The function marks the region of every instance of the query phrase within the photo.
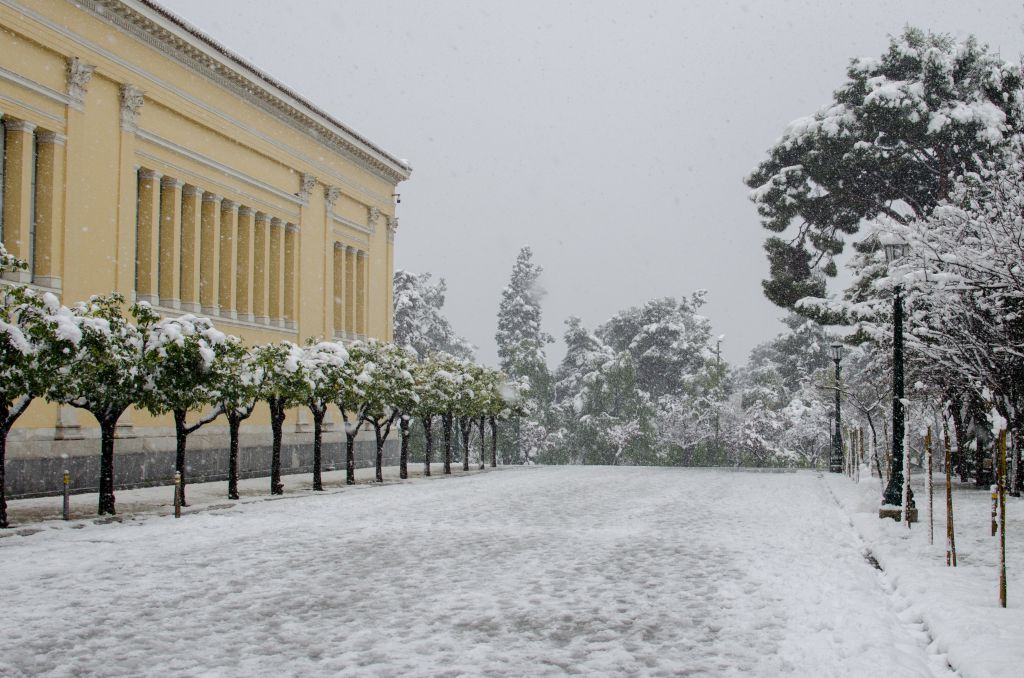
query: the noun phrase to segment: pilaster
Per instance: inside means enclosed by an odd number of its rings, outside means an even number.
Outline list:
[[[288,223],[285,227],[284,258],[284,276],[283,293],[284,297],[283,312],[286,327],[293,330],[297,328],[296,300],[297,284],[297,261],[299,228],[294,224]]]
[[[251,207],[241,206],[238,211],[237,232],[236,287],[236,297],[235,312],[238,319],[250,322],[254,321],[253,308],[253,288],[254,240],[253,233],[255,212]]]
[[[159,303],[157,274],[161,191],[160,187],[161,173],[146,168],[138,171],[138,202],[135,267],[136,271],[135,282],[136,300],[154,305]]]
[[[332,321],[333,333],[335,337],[344,337],[344,331],[345,267],[345,246],[339,242],[333,242],[333,265],[332,269],[333,291],[333,310]]]
[[[206,191],[202,196],[201,227],[200,277],[199,294],[202,314],[209,316],[216,316],[219,311],[217,296],[219,285],[219,247],[220,196]]]
[[[202,312],[199,297],[200,283],[201,255],[202,188],[192,185],[185,185],[182,190],[181,226],[180,307],[183,312],[198,314]]]
[[[179,297],[182,277],[184,250],[184,241],[182,229],[183,201],[182,196],[184,183],[177,179],[165,176],[161,181],[160,210],[158,292],[161,307],[179,309],[181,301]]]
[[[64,205],[65,177],[65,136],[54,132],[44,131],[36,134],[37,152],[37,162],[35,188],[35,231],[33,253],[33,282],[41,286],[61,290],[63,273]]]
[[[253,265],[253,312],[255,322],[265,324],[269,322],[268,302],[270,279],[269,273],[270,241],[269,227],[270,217],[265,213],[257,212],[255,216],[254,232]]]
[[[274,217],[270,223],[269,286],[268,313],[271,325],[284,326],[284,321],[282,314],[282,302],[284,267],[284,223],[281,219]]]
[[[34,161],[34,124],[23,120],[4,119],[5,137],[4,152],[5,158],[3,192],[3,243],[8,253],[32,265],[31,239]],[[21,282],[31,282],[31,270],[6,273],[4,277]]]
[[[236,235],[239,204],[229,200],[223,200],[221,204],[219,236],[219,270],[218,303],[222,316],[236,319],[235,300],[237,250],[237,239]]]
[[[357,253],[357,280],[356,323],[356,333],[362,338],[367,337],[368,313],[368,253],[360,249]]]

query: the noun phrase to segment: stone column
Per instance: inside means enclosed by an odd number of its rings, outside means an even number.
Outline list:
[[[65,136],[54,132],[44,131],[36,134],[37,150],[37,160],[35,190],[35,231],[33,251],[33,280],[36,284],[58,290],[62,287],[64,216]]]
[[[284,322],[282,314],[282,294],[284,270],[283,262],[284,256],[284,240],[283,235],[284,223],[281,219],[274,217],[270,223],[269,283],[268,313],[271,325],[283,326]]]
[[[182,192],[181,222],[180,307],[182,311],[197,314],[202,312],[199,300],[201,257],[201,203],[203,192],[198,186],[184,185]]]
[[[182,217],[182,191],[184,184],[181,180],[165,176],[161,181],[159,244],[159,276],[158,287],[160,306],[177,309],[180,305],[179,291],[181,286],[182,258],[183,252]]]
[[[201,228],[200,277],[199,294],[202,313],[208,316],[214,316],[218,314],[219,310],[217,299],[219,271],[219,225],[221,196],[205,191],[202,198]]]
[[[344,337],[345,284],[344,280],[345,272],[345,246],[339,242],[334,242],[333,249],[333,265],[332,269],[333,275],[333,333],[335,337]]]
[[[269,322],[268,300],[269,292],[269,262],[270,248],[269,225],[270,218],[266,213],[256,212],[254,231],[253,266],[253,312],[255,322],[265,324]]]
[[[31,245],[34,157],[34,124],[23,120],[5,119],[3,202],[3,243],[9,253],[32,266]],[[8,273],[4,277],[21,282],[31,282],[31,270]]]
[[[287,223],[285,230],[284,255],[284,277],[283,292],[284,296],[283,311],[286,327],[290,329],[297,329],[296,297],[297,287],[297,261],[299,228],[295,224]]]
[[[345,307],[344,311],[345,319],[345,325],[344,329],[347,338],[354,338],[356,331],[356,249],[351,246],[346,246],[345,253]]]
[[[219,250],[218,301],[220,312],[223,316],[231,318],[237,317],[235,310],[235,296],[236,274],[235,267],[237,259],[237,240],[236,235],[238,215],[238,204],[230,200],[224,199],[221,204],[219,236]]]
[[[368,333],[368,253],[360,249],[357,253],[357,286],[356,319],[356,332],[360,337],[365,338]]]
[[[255,213],[250,207],[241,206],[238,211],[237,236],[236,293],[236,300],[235,309],[237,318],[249,322],[254,321],[253,310],[253,277],[254,245],[253,230]]]
[[[138,206],[136,230],[135,282],[136,300],[156,306],[159,302],[157,278],[161,191],[160,186],[161,172],[141,168],[138,172]]]

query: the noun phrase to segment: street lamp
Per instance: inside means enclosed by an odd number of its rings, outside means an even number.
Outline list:
[[[902,510],[905,423],[903,406],[904,390],[903,355],[903,318],[902,285],[898,284],[894,286],[893,301],[893,385],[892,422],[893,440],[889,481],[884,491],[882,501],[883,507],[880,511],[880,517],[892,517],[898,520]],[[909,245],[902,243],[884,244],[885,257],[888,263],[892,264],[906,256],[909,250]],[[914,508],[912,494],[909,503],[909,508]],[[897,511],[886,507],[900,507]]]
[[[832,452],[830,462],[830,471],[834,473],[841,473],[843,456],[842,449],[841,419],[840,400],[840,384],[841,368],[840,363],[843,351],[843,344],[836,342],[830,345],[830,354],[835,364],[835,433],[833,440]]]

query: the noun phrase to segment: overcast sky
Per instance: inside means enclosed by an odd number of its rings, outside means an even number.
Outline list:
[[[1021,53],[1024,15],[1020,0],[669,2],[382,0],[163,0],[165,6],[415,168],[412,179],[402,185],[396,267],[445,277],[450,285],[446,312],[458,331],[479,347],[479,359],[493,364],[497,304],[520,246],[529,243],[544,268],[544,328],[560,339],[565,318],[575,313],[591,328],[620,310],[655,297],[685,295],[700,287],[710,291],[705,313],[725,339],[722,353],[732,362],[743,362],[752,347],[780,332],[782,311],[763,298],[759,282],[768,275],[762,247],[765,236],[742,180],[792,119],[815,112],[844,80],[849,58],[883,53],[890,35],[908,24],[961,36],[971,33],[1015,62]],[[558,343],[548,353],[553,365],[564,352]]]

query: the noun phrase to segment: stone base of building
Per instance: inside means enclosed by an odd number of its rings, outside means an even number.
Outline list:
[[[79,439],[67,440],[34,441],[9,445],[6,467],[7,498],[12,499],[61,494],[63,488],[63,473],[66,468],[70,473],[72,493],[98,492],[100,460],[100,442],[98,438],[88,436]],[[116,439],[114,457],[115,490],[172,484],[175,471],[175,438],[165,434],[147,435],[146,429],[135,429],[132,437]],[[186,482],[193,483],[226,480],[228,475],[228,432],[224,431],[197,432],[189,436],[186,457]],[[268,432],[244,433],[239,441],[239,478],[270,477],[271,439]],[[281,452],[282,475],[312,472],[313,449],[311,432],[285,434]],[[345,468],[345,436],[339,432],[324,433],[322,449],[322,466],[325,471]],[[374,467],[377,447],[372,437],[362,433],[355,446],[356,468]],[[386,443],[383,462],[385,466],[399,464],[399,443],[397,436]]]

